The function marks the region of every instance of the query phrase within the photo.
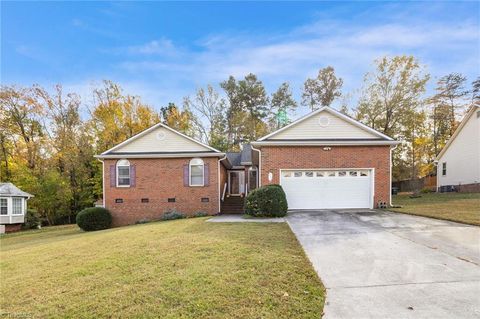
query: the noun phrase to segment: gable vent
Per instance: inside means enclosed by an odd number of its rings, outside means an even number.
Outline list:
[[[325,127],[329,125],[330,123],[330,118],[327,116],[321,116],[318,120],[318,122],[321,127]]]
[[[165,134],[164,132],[158,132],[156,135],[156,139],[160,141],[165,140],[166,135]]]

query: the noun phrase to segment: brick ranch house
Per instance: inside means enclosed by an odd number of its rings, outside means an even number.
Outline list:
[[[131,224],[141,220],[159,219],[165,211],[174,210],[190,215],[201,211],[209,214],[242,212],[244,196],[253,189],[266,184],[281,184],[286,192],[289,209],[317,209],[374,208],[381,204],[389,204],[391,199],[391,150],[399,142],[329,107],[323,107],[262,138],[243,147],[240,153],[224,153],[191,138],[161,123],[151,127],[97,156],[103,162],[103,206],[111,211],[115,226]]]

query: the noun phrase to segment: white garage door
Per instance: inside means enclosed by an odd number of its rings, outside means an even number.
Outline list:
[[[288,202],[289,209],[324,209],[347,208],[370,208],[373,206],[372,191],[372,181],[373,175],[371,170],[282,170],[280,182],[286,194]]]

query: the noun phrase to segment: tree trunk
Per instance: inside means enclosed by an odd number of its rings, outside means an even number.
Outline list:
[[[0,143],[5,164],[5,179],[1,178],[0,178],[2,180],[8,181],[10,178],[10,174],[8,158],[8,154],[6,148],[4,135],[0,135]],[[1,173],[0,176],[1,177]]]
[[[455,107],[454,102],[455,101],[451,100],[451,112],[450,116],[451,118],[450,133],[450,137],[452,136],[455,130],[455,123],[456,125],[455,116]]]
[[[434,149],[434,153],[436,157],[438,154],[438,137],[437,118],[437,107],[438,106],[434,105],[433,112],[433,135]]]

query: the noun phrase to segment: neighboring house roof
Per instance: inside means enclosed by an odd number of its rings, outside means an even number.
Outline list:
[[[480,117],[480,113],[476,112],[480,112],[480,106],[478,105],[473,105],[464,117],[459,125],[444,147],[441,151],[436,157],[436,161],[439,161],[456,138],[459,134],[465,125],[469,120],[472,116],[472,115],[476,113],[478,114],[476,116]]]
[[[17,187],[11,183],[0,183],[0,196],[17,197],[25,197],[29,198],[34,196],[28,193],[21,190]]]
[[[323,107],[306,115],[284,127],[276,131],[261,138],[257,141],[252,143],[254,145],[320,145],[326,144],[331,145],[393,145],[400,143],[388,136],[371,128],[348,116],[329,107]]]
[[[158,123],[106,151],[95,157],[100,158],[146,158],[169,157],[191,157],[192,155],[206,157],[210,156],[217,157],[225,155],[216,149],[207,145],[169,127],[162,123]]]

